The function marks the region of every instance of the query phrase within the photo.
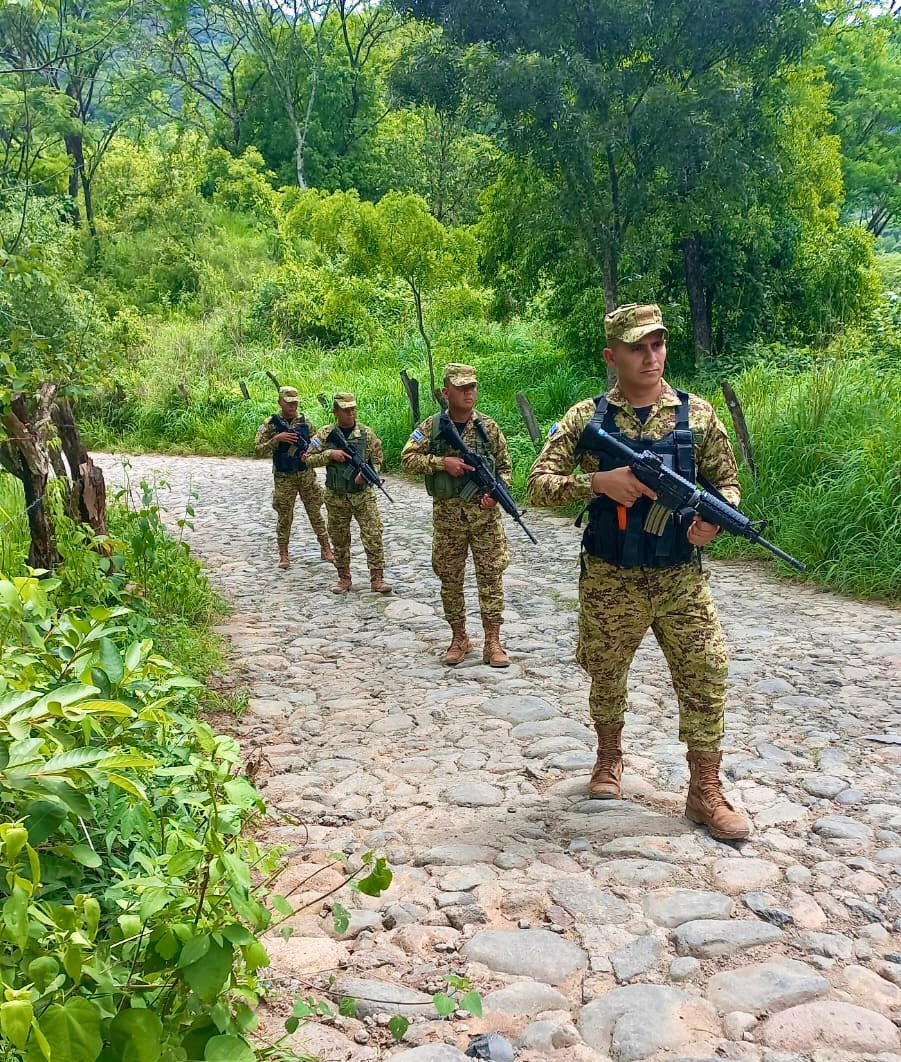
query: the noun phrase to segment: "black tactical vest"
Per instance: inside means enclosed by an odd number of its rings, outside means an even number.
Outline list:
[[[659,536],[644,531],[644,525],[653,501],[643,495],[627,511],[626,531],[619,530],[616,502],[602,494],[588,505],[588,524],[583,534],[582,546],[587,553],[623,568],[645,567],[664,568],[685,564],[692,560],[694,550],[687,540],[687,531],[694,512],[676,513],[666,523],[663,533]],[[637,452],[649,450],[661,457],[666,466],[684,478],[695,482],[694,437],[689,425],[688,393],[676,390],[680,405],[676,413],[676,428],[658,441],[645,438],[633,439],[620,434],[605,393],[595,398],[596,410],[591,422]],[[578,442],[577,453],[590,452],[597,458],[600,471],[608,471],[620,466],[617,459],[609,456],[598,447],[595,436],[586,429]]]
[[[300,416],[297,423],[291,427],[279,414],[273,414],[269,420],[277,433],[285,431],[294,432],[298,435],[298,443],[288,443],[284,442],[277,444],[272,454],[274,471],[281,473],[292,473],[306,470],[307,466],[302,457],[309,445],[311,436],[309,426],[304,417]]]

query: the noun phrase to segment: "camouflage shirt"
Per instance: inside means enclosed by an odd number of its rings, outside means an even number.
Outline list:
[[[419,424],[407,441],[401,455],[402,470],[408,474],[423,475],[439,471],[444,468],[444,456],[431,453],[431,441],[433,418],[441,414],[435,414]],[[479,441],[476,431],[475,420],[480,420],[488,439],[495,461],[496,475],[509,487],[512,474],[512,467],[507,442],[497,423],[475,410],[461,434],[462,440],[474,451]]]
[[[279,416],[291,429],[305,419],[311,437],[316,430],[315,425],[309,418],[298,413],[294,418],[286,418],[279,413],[267,418],[259,428],[256,434],[255,443],[255,450],[258,456],[271,455],[278,444],[273,441],[275,435],[279,433],[279,429],[273,424],[273,416]]]
[[[528,482],[528,501],[535,506],[559,506],[592,500],[591,477],[598,468],[597,458],[589,452],[576,455],[577,445],[583,431],[595,413],[594,399],[586,399],[571,407],[560,422],[552,428],[551,433],[531,470]],[[732,505],[739,506],[740,488],[735,457],[725,429],[709,402],[692,394],[689,398],[689,425],[693,432],[696,472],[715,486]],[[625,437],[658,440],[674,430],[680,400],[671,386],[663,381],[660,397],[651,407],[646,421],[642,424],[633,408],[615,384],[608,393],[608,404],[613,413],[617,428]]]
[[[371,428],[357,422],[352,431],[342,431],[349,443],[353,443],[365,436],[365,459],[379,473],[384,465],[384,459],[382,443]],[[309,468],[323,467],[335,462],[330,461],[328,451],[332,448],[327,439],[331,431],[339,425],[333,423],[324,426],[313,435],[310,446],[304,458]]]

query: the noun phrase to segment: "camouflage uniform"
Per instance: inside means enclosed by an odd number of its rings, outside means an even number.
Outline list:
[[[287,547],[293,522],[296,499],[299,494],[313,532],[321,544],[326,538],[326,524],[321,511],[324,500],[323,493],[314,471],[308,469],[296,472],[274,472],[274,483],[272,506],[277,515],[276,539],[279,547]],[[271,455],[278,444],[273,442],[273,437],[280,430],[273,424],[270,416],[258,429],[255,441],[255,449],[258,456]],[[291,429],[300,423],[302,417],[296,416],[284,421]],[[306,422],[311,432],[315,431],[315,425],[306,417]]]
[[[577,659],[592,679],[589,703],[593,722],[603,725],[621,725],[626,707],[626,687],[629,665],[648,627],[652,629],[669,664],[680,707],[680,736],[694,752],[716,752],[722,737],[728,661],[724,638],[705,573],[694,563],[665,568],[622,568],[582,552],[579,589],[580,613]],[[592,453],[576,453],[578,441],[595,412],[595,401],[589,398],[571,407],[551,434],[530,473],[528,490],[530,503],[537,506],[559,506],[592,500],[591,478],[599,465]],[[689,425],[694,435],[695,464],[699,474],[714,484],[731,504],[738,505],[740,494],[736,463],[726,431],[708,402],[696,396],[689,395]],[[664,380],[659,400],[652,406],[644,425],[615,385],[607,398],[618,430],[627,437],[658,440],[674,430],[680,399]]]
[[[380,571],[385,565],[383,542],[383,526],[373,489],[367,483],[349,494],[325,487],[325,501],[328,517],[328,528],[335,554],[335,565],[341,572],[350,568],[351,537],[350,532],[351,520],[356,519],[369,568]],[[384,463],[382,443],[370,427],[357,423],[352,431],[345,431],[344,435],[351,446],[360,445],[365,447],[365,458],[376,471],[380,471]],[[330,446],[327,439],[336,424],[330,424],[317,431],[313,438],[305,460],[310,468],[323,467],[340,464],[329,460],[328,453]]]
[[[502,575],[509,562],[506,537],[499,508],[481,509],[477,500],[464,500],[460,498],[433,498],[433,531],[432,566],[441,583],[441,596],[445,617],[452,627],[465,624],[465,609],[463,589],[467,552],[472,551],[478,589],[480,610],[483,620],[499,624],[503,621],[504,596]],[[443,469],[444,456],[431,452],[434,417],[430,417],[417,426],[402,451],[401,466],[407,474],[427,475]],[[496,476],[509,486],[512,469],[506,439],[495,421],[475,411],[462,432],[463,441],[475,451],[479,442],[475,420],[480,419],[494,456]]]

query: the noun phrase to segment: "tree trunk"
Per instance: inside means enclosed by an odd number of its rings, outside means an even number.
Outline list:
[[[702,367],[709,361],[712,348],[712,343],[708,299],[708,294],[704,286],[701,260],[702,244],[699,234],[692,234],[682,241],[682,247],[687,291],[692,327],[696,366]]]
[[[618,261],[614,249],[608,245],[603,251],[603,277],[605,308],[606,313],[612,312],[618,304]],[[607,386],[608,390],[617,382],[617,376],[615,368],[607,362],[606,370],[607,374]]]
[[[70,404],[67,399],[59,399],[54,405],[52,413],[72,475],[73,485],[73,505],[77,507],[77,514],[74,518],[89,525],[99,535],[106,536],[108,532],[106,521],[106,498],[105,483],[102,469],[94,464],[81,439]]]
[[[66,151],[71,160],[71,168],[68,180],[68,191],[71,201],[72,213],[76,223],[80,223],[80,212],[78,206],[78,199],[84,170],[83,139],[80,133],[69,133],[64,138]]]
[[[24,394],[17,394],[2,415],[2,422],[8,436],[3,445],[3,465],[22,481],[31,541],[28,562],[32,568],[50,570],[59,563],[52,520],[46,504],[46,492],[50,469],[50,462],[40,423],[32,423],[27,411]]]
[[[432,395],[442,410],[446,408],[446,402],[441,391],[437,386],[435,376],[431,343],[425,329],[421,293],[416,285],[408,280],[414,299],[418,329],[425,345],[430,382],[430,388]]]
[[[305,179],[304,168],[304,138],[303,131],[299,125],[293,122],[295,141],[295,160],[297,181],[299,188],[304,189],[307,187]]]
[[[96,239],[97,235],[92,197],[92,180],[84,169],[82,169],[82,188],[85,207],[85,215],[91,235]]]

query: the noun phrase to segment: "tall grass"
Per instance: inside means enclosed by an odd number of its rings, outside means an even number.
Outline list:
[[[857,349],[853,358],[805,356],[803,371],[775,362],[755,365],[731,378],[745,409],[759,468],[757,479],[744,475],[744,509],[753,517],[770,519],[770,538],[808,564],[810,578],[843,592],[897,599],[901,594],[901,378],[881,351],[862,357]],[[94,402],[83,425],[94,446],[125,450],[164,450],[189,453],[250,455],[256,426],[276,407],[274,387],[266,372],[301,389],[304,409],[319,424],[325,416],[315,397],[349,389],[357,395],[361,419],[373,426],[383,438],[389,467],[394,467],[411,429],[410,411],[397,374],[404,369],[420,380],[423,416],[437,408],[428,396],[426,366],[421,345],[412,334],[365,345],[329,349],[313,343],[298,347],[226,342],[221,315],[202,322],[171,320],[163,324],[133,363],[125,380],[126,403]],[[514,398],[518,390],[526,393],[544,430],[572,404],[605,388],[604,366],[600,359],[574,362],[558,349],[540,323],[518,321],[503,325],[478,319],[452,322],[435,336],[436,367],[445,361],[466,361],[478,366],[480,382],[479,408],[497,420],[507,435],[515,463],[514,489],[521,497],[535,451],[519,417]],[[715,545],[718,555],[761,555],[760,549],[726,537]],[[712,400],[731,431],[731,424],[714,380],[700,389]],[[240,380],[245,382],[251,399],[241,397]]]

